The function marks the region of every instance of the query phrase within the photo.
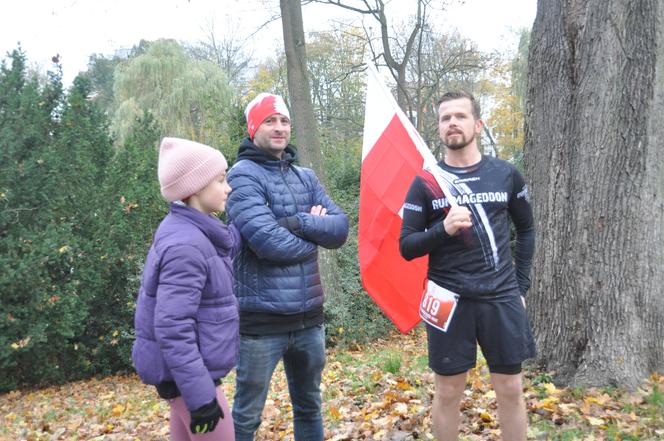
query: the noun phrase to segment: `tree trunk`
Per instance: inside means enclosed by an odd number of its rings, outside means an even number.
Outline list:
[[[307,71],[305,43],[301,5],[301,0],[280,0],[284,41],[287,63],[287,78],[297,144],[298,155],[300,164],[313,169],[324,187],[328,188],[319,139],[317,126],[315,120]],[[334,250],[321,249],[319,261],[322,283],[329,298],[333,298],[341,289],[338,274],[338,267]]]
[[[664,125],[660,119],[664,111],[664,4],[655,0],[540,0],[531,38],[529,61],[525,156],[526,175],[530,182],[538,233],[533,284],[528,305],[537,340],[540,361],[546,369],[555,371],[561,381],[582,385],[621,385],[633,388],[651,372],[664,372]]]

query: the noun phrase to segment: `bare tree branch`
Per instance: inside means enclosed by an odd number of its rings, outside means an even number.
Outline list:
[[[334,5],[351,11],[363,14],[375,14],[377,11],[371,8],[367,1],[362,2],[366,7],[366,9],[362,9],[348,5],[348,4],[344,3],[340,0],[311,0],[310,3],[317,3]]]

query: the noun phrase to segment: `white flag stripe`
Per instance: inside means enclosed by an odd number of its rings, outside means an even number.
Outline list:
[[[364,159],[385,129],[396,113],[413,141],[418,151],[424,159],[423,169],[428,171],[433,175],[449,202],[451,206],[457,206],[456,199],[451,195],[449,188],[440,175],[436,160],[419,133],[414,127],[409,119],[398,105],[392,94],[380,78],[374,65],[367,62],[367,71],[368,75],[367,88],[364,139],[362,153],[362,161]],[[375,112],[375,117],[370,112]]]
[[[368,62],[368,74],[366,98],[365,97],[366,104],[364,130],[362,154],[362,161],[366,157],[395,115],[395,110],[381,88],[382,82],[378,77],[378,73],[373,65]]]

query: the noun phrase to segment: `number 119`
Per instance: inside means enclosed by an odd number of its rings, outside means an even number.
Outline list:
[[[436,299],[432,296],[431,295],[427,295],[424,302],[424,309],[433,314],[433,315],[437,315],[440,307],[440,301]]]

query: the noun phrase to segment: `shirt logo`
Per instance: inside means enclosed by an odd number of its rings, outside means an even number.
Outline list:
[[[412,211],[421,212],[423,211],[421,206],[406,202],[403,206],[403,209],[407,209]]]
[[[495,202],[508,203],[508,192],[483,192],[481,193],[475,193],[459,195],[454,197],[457,205],[482,204],[482,203]],[[432,210],[446,208],[450,205],[447,198],[440,198],[432,201]]]
[[[457,184],[461,183],[470,182],[480,181],[482,179],[478,176],[474,177],[464,178],[461,178],[454,180],[454,183]]]

